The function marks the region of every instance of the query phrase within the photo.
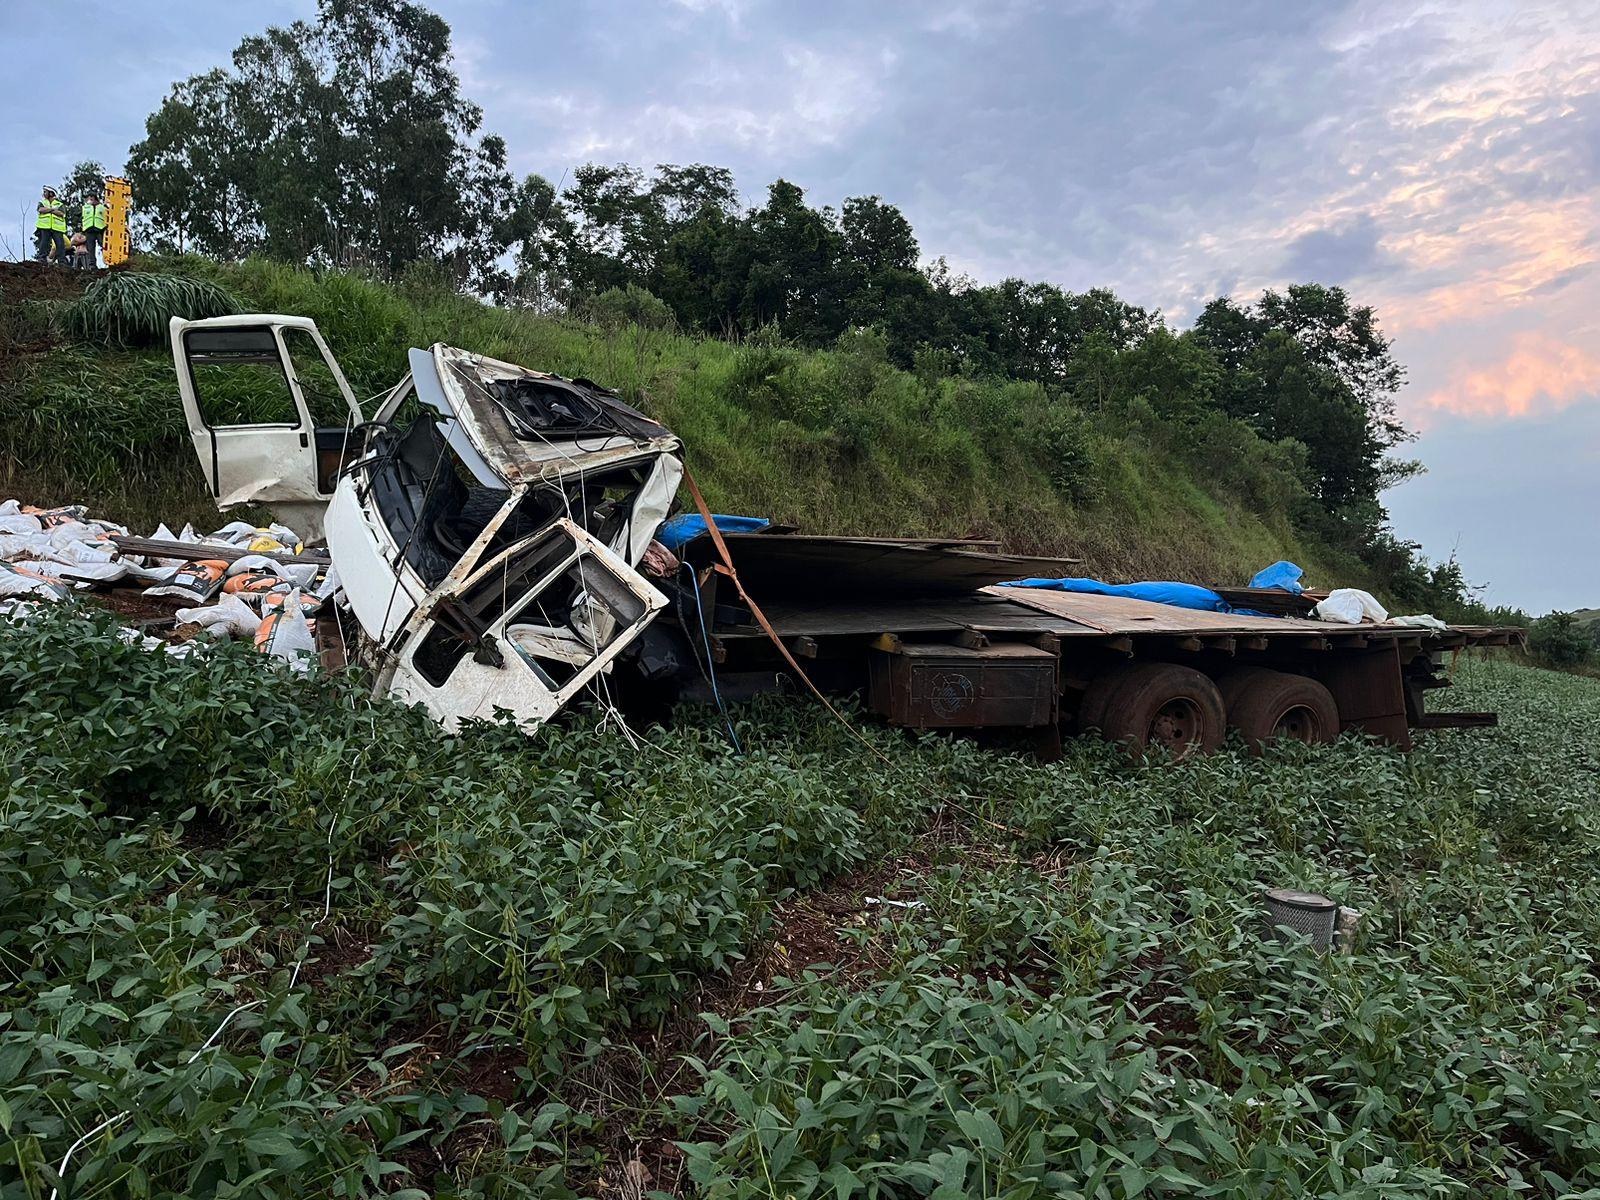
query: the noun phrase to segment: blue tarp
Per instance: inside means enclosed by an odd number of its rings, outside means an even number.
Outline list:
[[[1282,590],[1297,595],[1302,593],[1304,589],[1300,581],[1304,571],[1296,565],[1287,561],[1281,560],[1258,572],[1252,579],[1250,585],[1253,588]]]
[[[1122,597],[1204,611],[1231,612],[1231,608],[1217,592],[1197,585],[1171,581],[1152,581],[1115,585],[1088,578],[1049,579],[1045,578],[1031,578],[1004,583],[998,586],[1035,588]]]
[[[656,535],[656,539],[668,549],[673,551],[707,531],[706,521],[697,513],[679,515],[666,520]],[[712,514],[718,530],[724,533],[742,533],[759,531],[771,524],[767,518],[720,514]]]

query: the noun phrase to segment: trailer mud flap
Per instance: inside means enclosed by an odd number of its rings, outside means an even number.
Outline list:
[[[1337,703],[1341,722],[1341,732],[1361,731],[1409,750],[1411,746],[1410,723],[1407,718],[1407,706],[1398,647],[1391,641],[1364,651],[1319,656],[1315,663],[1314,676],[1328,688]]]

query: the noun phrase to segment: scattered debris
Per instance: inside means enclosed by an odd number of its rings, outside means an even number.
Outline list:
[[[288,596],[333,576],[326,559],[302,555],[298,534],[282,525],[262,527],[235,521],[203,537],[187,527],[181,535],[141,539],[130,536],[123,526],[91,517],[82,504],[43,509],[12,499],[0,504],[0,596],[40,603],[59,603],[86,592],[126,621],[129,640],[150,649],[186,655],[196,636],[256,638],[263,623],[262,607],[270,612]],[[315,652],[314,624],[296,607],[283,628],[299,632],[282,633],[260,648],[285,657]],[[26,610],[13,608],[6,614],[16,620],[26,616]]]

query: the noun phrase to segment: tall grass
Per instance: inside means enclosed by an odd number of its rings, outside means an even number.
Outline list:
[[[225,288],[210,281],[175,274],[120,271],[108,273],[88,287],[81,298],[67,308],[69,328],[81,340],[120,346],[154,344],[165,338],[169,321],[174,317],[197,319],[227,315],[240,312],[240,301]]]

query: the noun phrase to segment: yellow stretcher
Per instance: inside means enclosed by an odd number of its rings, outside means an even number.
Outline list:
[[[131,189],[127,180],[120,177],[106,177],[105,190],[107,206],[107,223],[102,250],[105,263],[109,268],[127,262],[130,252],[129,218],[131,203]]]

